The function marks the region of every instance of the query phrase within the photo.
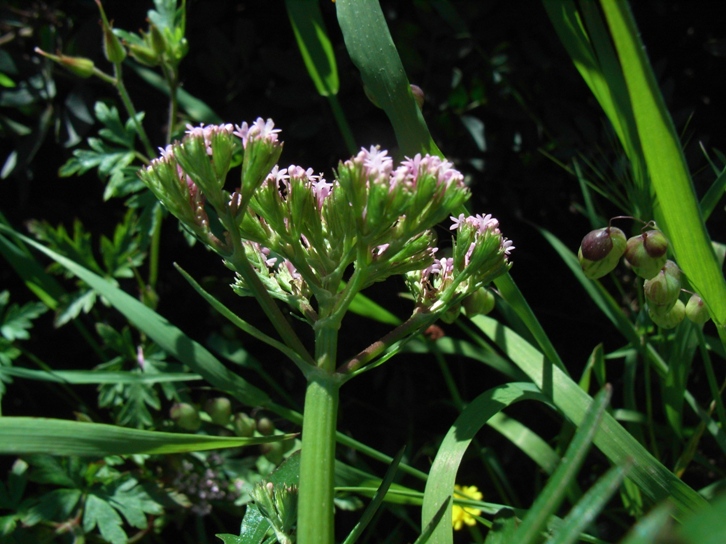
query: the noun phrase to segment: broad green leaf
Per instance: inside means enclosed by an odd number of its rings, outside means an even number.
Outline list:
[[[392,39],[378,0],[337,0],[336,5],[338,19],[344,38],[345,44],[352,61],[360,71],[367,92],[386,113],[393,127],[402,154],[411,157],[418,153],[426,153],[443,156],[430,134],[420,109],[414,100],[406,74]]]
[[[706,503],[702,497],[666,468],[655,458],[609,414],[605,414],[600,429],[594,440],[595,445],[616,465],[622,464],[628,459],[633,459],[633,467],[628,476],[655,502],[669,497],[676,507],[679,515],[702,508]],[[532,380],[558,409],[571,421],[576,425],[580,424],[592,401],[591,397],[557,367],[548,363],[541,353],[509,329],[492,319],[485,316],[477,316],[472,320],[482,332],[501,348]]]
[[[209,450],[267,443],[294,438],[294,435],[281,435],[248,438],[236,437],[223,437],[139,430],[98,423],[91,423],[57,419],[22,417],[0,417],[0,454],[16,455],[38,453],[49,453],[60,455],[102,457],[112,455],[148,454],[162,454]]]

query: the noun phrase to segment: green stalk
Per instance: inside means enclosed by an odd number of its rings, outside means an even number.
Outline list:
[[[334,544],[334,472],[337,416],[339,395],[339,389],[343,382],[334,372],[336,358],[338,326],[316,329],[316,368],[307,374],[308,382],[304,406],[299,491],[297,541],[301,544]]]

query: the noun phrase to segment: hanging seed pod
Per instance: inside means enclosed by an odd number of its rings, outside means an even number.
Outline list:
[[[578,258],[584,273],[589,279],[597,279],[606,275],[616,267],[625,250],[626,240],[624,233],[616,227],[606,227],[591,231],[582,240],[578,253]]]
[[[201,425],[201,418],[196,408],[190,404],[186,403],[175,403],[170,409],[170,418],[182,429],[190,431],[195,431],[199,429]]]
[[[657,274],[653,277],[645,281],[643,287],[645,296],[649,306],[662,313],[670,310],[678,299],[681,289],[681,271],[675,262],[668,260]]]
[[[690,298],[685,307],[686,318],[698,325],[704,325],[710,318],[708,310],[705,304],[699,295],[693,294]]]
[[[670,310],[663,312],[659,311],[653,307],[649,306],[648,309],[648,314],[653,322],[657,325],[665,329],[670,329],[674,328],[683,321],[686,312],[684,303],[678,299]]]
[[[231,416],[231,407],[232,407],[230,399],[225,397],[211,398],[205,404],[204,409],[209,415],[213,423],[221,426],[225,426],[230,422]]]
[[[645,279],[651,279],[661,270],[667,259],[668,241],[660,230],[649,230],[638,236],[632,237],[628,239],[624,256],[636,274]]]
[[[241,412],[235,414],[232,421],[233,428],[236,435],[242,437],[251,437],[254,433],[256,429],[256,424],[255,420],[245,413]]]

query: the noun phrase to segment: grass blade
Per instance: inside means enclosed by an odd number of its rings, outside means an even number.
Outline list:
[[[564,500],[571,484],[575,479],[589,450],[611,397],[613,390],[609,387],[605,387],[595,398],[581,422],[559,465],[547,483],[544,489],[539,494],[516,532],[516,541],[524,544],[537,542],[549,519],[558,509]]]
[[[629,464],[613,467],[590,488],[570,511],[556,531],[546,544],[571,544],[579,540],[581,534],[595,518],[623,482],[629,469]]]
[[[600,429],[594,440],[595,445],[616,465],[623,464],[628,459],[633,459],[633,467],[629,476],[654,502],[670,497],[677,509],[676,515],[701,509],[707,503],[700,495],[678,478],[655,458],[609,414],[605,414]],[[480,330],[506,353],[535,383],[561,412],[576,425],[580,424],[592,401],[591,397],[581,389],[579,385],[552,364],[548,364],[541,353],[511,330],[491,318],[484,316],[477,316],[472,320]]]
[[[234,437],[218,437],[203,435],[161,432],[126,428],[113,425],[54,419],[22,417],[1,417],[0,422],[0,454],[14,455],[40,453],[62,455],[104,457],[110,455],[151,454],[165,454],[218,449],[273,442],[294,438],[295,435],[281,435],[248,438]]]
[[[443,517],[444,522],[436,524],[431,533],[429,542],[436,544],[450,544],[453,540],[453,529],[450,522],[452,518],[451,499],[456,481],[456,474],[464,454],[475,435],[494,414],[517,402],[525,400],[536,400],[547,402],[546,397],[531,384],[523,383],[510,383],[486,391],[473,400],[459,415],[442,442],[430,471],[425,490],[422,512],[422,527],[428,527],[442,507],[446,507],[446,512]]]
[[[205,348],[191,339],[167,320],[136,299],[87,269],[32,240],[0,225],[0,229],[42,252],[88,284],[102,296],[132,323],[150,337],[163,349],[177,358],[216,387],[228,393],[247,406],[262,406],[269,405],[271,401],[265,392],[255,387],[239,376],[228,369]]]

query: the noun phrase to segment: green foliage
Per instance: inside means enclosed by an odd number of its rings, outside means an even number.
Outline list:
[[[14,143],[0,174],[32,180],[39,149],[54,127],[68,147],[86,141],[58,171],[62,177],[96,174],[104,183],[103,200],[126,199],[112,236],[97,235],[80,221],[55,227],[41,217],[28,223],[36,242],[23,236],[2,218],[0,253],[42,303],[11,304],[12,290],[0,291],[0,391],[6,412],[48,413],[45,391],[57,418],[0,416],[0,453],[14,461],[0,486],[0,543],[156,541],[209,542],[213,533],[226,544],[288,542],[293,534],[291,506],[301,473],[297,432],[302,422],[316,468],[301,471],[320,486],[301,503],[299,542],[332,541],[333,489],[336,510],[363,510],[344,541],[453,542],[452,508],[476,509],[468,540],[489,544],[597,542],[624,537],[623,544],[701,544],[724,541],[726,501],[717,495],[724,478],[726,408],[723,402],[724,317],[723,242],[714,240],[726,179],[724,154],[703,148],[714,178],[699,201],[677,136],[625,2],[543,1],[555,33],[608,120],[605,130],[616,143],[612,156],[594,157],[597,141],[584,141],[587,151],[573,153],[555,134],[570,113],[587,137],[586,108],[561,111],[529,101],[540,91],[516,74],[524,62],[550,67],[552,51],[502,38],[486,43],[468,19],[482,10],[478,3],[418,2],[411,8],[419,20],[373,1],[285,2],[292,51],[278,49],[281,39],[260,48],[271,79],[250,58],[256,24],[236,27],[233,46],[218,23],[204,40],[187,42],[187,4],[176,0],[154,0],[146,31],[112,30],[119,43],[110,74],[103,58],[72,49],[84,40],[60,39],[52,23],[33,23],[32,33],[49,52],[62,40],[69,56],[83,56],[87,81],[108,85],[104,97],[91,85],[67,90],[68,72],[53,74],[47,61],[26,63],[27,56],[0,50],[0,132]],[[193,174],[206,196],[194,200],[189,220],[205,232],[228,267],[241,273],[236,290],[260,298],[262,313],[226,296],[229,280],[212,265],[176,267],[189,285],[159,275],[174,243],[162,248],[163,212],[155,198],[171,197],[168,187],[153,196],[136,174],[191,121],[222,123],[210,104],[189,94],[198,79],[243,112],[285,103],[297,116],[290,132],[309,137],[321,117],[307,94],[324,96],[349,152],[360,149],[354,138],[398,141],[397,154],[440,153],[433,132],[456,163],[488,181],[493,178],[491,144],[521,145],[521,119],[527,119],[542,151],[578,177],[583,203],[569,203],[596,230],[612,205],[644,220],[656,219],[673,243],[668,256],[684,269],[683,286],[699,291],[715,324],[682,322],[669,331],[650,320],[642,288],[622,265],[584,272],[563,231],[539,230],[555,253],[532,264],[530,251],[542,243],[535,235],[514,240],[524,256],[513,272],[496,279],[494,314],[437,326],[422,304],[408,321],[391,297],[359,292],[380,277],[362,278],[350,220],[342,223],[340,239],[324,238],[330,227],[313,228],[312,195],[300,184],[250,199],[280,243],[273,256],[317,248],[315,266],[296,268],[320,280],[312,297],[286,276],[274,302],[268,295],[275,269],[258,285],[248,260],[221,231],[239,219],[230,186],[225,164],[239,164],[241,151],[208,157],[206,147],[196,148],[212,176]],[[389,364],[359,392],[339,389],[345,430],[336,430],[339,385],[396,358],[412,357],[416,370]],[[219,316],[196,311],[162,316],[170,301],[204,305],[195,292],[227,322],[207,340]],[[135,111],[139,82],[168,103],[164,113]],[[364,321],[316,321],[335,299]],[[194,413],[196,433],[181,432],[168,408],[180,403]],[[334,163],[340,144],[326,134],[325,150],[284,150]],[[472,208],[508,189],[505,182],[493,190],[470,179]],[[301,415],[299,381],[280,359],[291,359],[312,385]],[[452,494],[459,481],[481,486],[486,498],[468,501]],[[434,91],[420,107],[408,82],[414,72]],[[534,303],[530,285],[560,293],[557,305]],[[366,110],[363,92],[388,115],[392,130],[381,131],[374,110]],[[216,418],[198,408],[220,397],[232,413]],[[206,42],[215,53],[180,67],[190,49]],[[275,223],[267,216],[281,197],[295,215]],[[564,264],[556,285],[541,283],[557,258]],[[395,210],[386,224],[402,227],[414,207]],[[39,317],[50,308],[56,313],[55,325],[73,324],[55,333]],[[245,173],[264,180],[270,164],[246,164]],[[380,329],[381,338],[362,350],[352,341]],[[543,203],[537,221],[568,215]],[[282,313],[276,303],[306,298],[293,314]],[[46,334],[63,335],[63,349],[46,349]],[[505,158],[500,173],[513,180],[521,170]],[[361,76],[361,86],[341,58],[344,48]],[[550,334],[570,325],[570,339],[559,344]],[[577,315],[564,315],[562,299],[577,300]],[[353,131],[339,101],[344,96],[357,123]],[[582,362],[571,356],[568,343],[586,348]],[[336,270],[329,262],[340,252],[352,257]],[[303,321],[316,324],[310,339],[298,334]],[[365,217],[375,217],[384,206],[371,199]],[[685,303],[679,286],[663,305]],[[130,67],[138,77],[128,91],[124,78]],[[518,195],[503,204],[516,209],[528,196]],[[271,256],[259,252],[252,266],[261,268]],[[377,270],[384,276],[401,264],[394,260]],[[437,231],[442,255],[450,238]],[[382,453],[408,444],[394,459]],[[516,162],[538,164],[524,152]],[[426,44],[426,60],[412,44]],[[431,59],[446,59],[446,73]],[[564,218],[568,232],[579,218]],[[368,444],[352,439],[364,430]],[[432,198],[418,203],[437,208]]]
[[[137,192],[145,188],[136,175],[139,165],[131,165],[138,157],[136,150],[137,124],[143,122],[143,113],[139,113],[136,117],[128,119],[125,123],[121,121],[120,114],[117,108],[98,101],[94,108],[95,117],[104,127],[98,130],[99,137],[88,138],[89,149],[78,149],[59,171],[61,178],[84,174],[90,170],[97,169],[100,177],[108,180],[104,194],[104,200],[117,197],[124,197]]]

